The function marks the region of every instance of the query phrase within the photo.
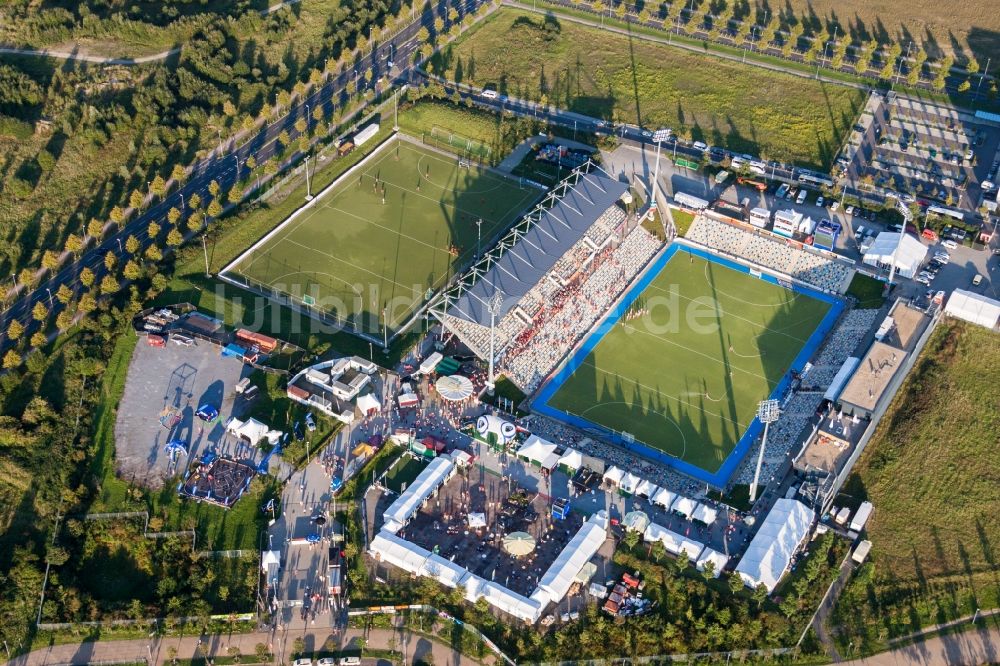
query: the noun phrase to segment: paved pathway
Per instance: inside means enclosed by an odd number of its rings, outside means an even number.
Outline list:
[[[812,625],[816,632],[818,639],[834,662],[841,662],[842,658],[837,649],[828,626],[828,621],[839,595],[849,580],[854,569],[854,561],[848,556],[843,561],[840,568],[840,574],[828,590],[821,603],[814,617]]]
[[[228,650],[235,646],[246,656],[255,655],[257,643],[262,643],[277,651],[282,641],[288,642],[286,654],[292,649],[291,641],[302,637],[307,652],[320,651],[330,639],[333,649],[358,647],[363,639],[367,648],[399,650],[404,645],[408,664],[430,653],[435,665],[457,665],[461,663],[476,663],[450,647],[416,634],[407,634],[385,629],[372,629],[366,635],[361,629],[349,629],[344,632],[316,631],[290,631],[277,634],[259,633],[228,635],[171,637],[152,641],[147,640],[103,641],[52,646],[17,657],[10,662],[12,666],[82,665],[94,662],[132,660],[145,662],[151,659],[153,664],[170,663],[171,648],[176,648],[176,657],[182,659],[193,658],[201,646],[205,647],[205,657],[228,656]]]
[[[163,60],[172,55],[181,52],[179,47],[144,56],[129,58],[119,58],[96,55],[90,55],[74,51],[68,51],[46,48],[33,49],[29,48],[0,47],[0,54],[7,54],[39,56],[65,60],[74,60],[100,64],[117,65],[133,65]]]
[[[1000,662],[1000,629],[981,627],[965,633],[935,637],[929,640],[850,662],[841,662],[853,666],[897,666],[915,664],[923,666],[971,666],[982,664]]]

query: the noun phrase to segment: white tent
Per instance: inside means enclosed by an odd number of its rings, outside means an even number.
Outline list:
[[[607,538],[605,518],[599,512],[586,521],[580,529],[563,549],[552,564],[539,580],[538,589],[544,591],[550,600],[557,603],[563,599],[582,569],[597,552]]]
[[[556,453],[557,446],[550,442],[532,434],[517,451],[517,456],[526,459],[530,462],[546,469],[552,469],[558,461],[560,457]]]
[[[369,551],[375,559],[391,564],[408,572],[416,574],[420,572],[431,553],[420,547],[382,529],[373,539],[369,547]]]
[[[440,377],[435,384],[435,389],[444,400],[453,402],[467,399],[472,396],[474,389],[472,382],[467,377],[460,375],[452,375],[450,376]]]
[[[677,497],[677,494],[665,488],[660,488],[651,499],[655,503],[661,506],[665,509],[669,509]]]
[[[516,433],[516,427],[511,423],[494,415],[482,415],[477,420],[477,430],[480,436],[485,438],[490,434],[494,434],[499,442],[504,443],[508,442],[513,439]]]
[[[726,564],[728,563],[728,558],[722,553],[710,548],[706,547],[696,561],[696,568],[700,571],[704,571],[706,563],[712,562],[714,571],[713,577],[718,578]]]
[[[923,262],[926,258],[928,250],[918,239],[911,235],[903,234],[900,240],[900,232],[881,232],[863,256],[863,263],[874,266],[889,267],[894,263],[899,276],[911,278],[917,275]]]
[[[359,410],[363,415],[367,415],[373,412],[379,412],[381,408],[381,404],[377,397],[373,394],[370,393],[357,397],[356,404]]]
[[[574,471],[583,466],[583,457],[582,453],[569,447],[558,460],[558,465]]]
[[[434,371],[436,367],[443,359],[443,355],[439,352],[434,352],[421,363],[418,370],[418,374],[428,374]]]
[[[808,534],[815,516],[813,511],[801,503],[795,500],[780,498],[767,515],[737,566],[736,570],[747,585],[754,588],[761,584],[767,588],[768,592],[772,592],[789,566],[793,555]]]
[[[668,552],[676,556],[683,552],[692,560],[696,560],[704,548],[704,544],[681,535],[655,523],[650,523],[644,533],[644,540],[648,542],[661,541]]]
[[[436,554],[433,553],[428,556],[418,574],[424,576],[433,578],[442,584],[450,588],[455,588],[468,572],[465,568],[450,561]]]
[[[243,421],[233,417],[225,424],[226,432],[238,438],[247,440],[253,445],[257,445],[262,439],[266,438],[270,441],[276,441],[283,434],[279,431],[273,431],[265,424],[253,418]]]
[[[482,528],[486,526],[486,518],[484,513],[478,512],[468,513],[467,520],[468,526],[473,529]]]
[[[643,479],[638,485],[635,491],[635,494],[651,499],[659,488],[650,481]]]
[[[617,467],[613,466],[602,475],[604,480],[613,485],[617,486],[622,482],[625,472]]]
[[[683,516],[687,519],[690,519],[698,503],[692,499],[679,495],[671,507],[671,510]]]
[[[631,511],[625,514],[622,525],[628,530],[631,530],[643,533],[646,529],[650,522],[649,516],[645,512],[639,511]]]
[[[492,581],[485,581],[480,589],[481,595],[489,604],[519,619],[532,623],[536,622],[540,616],[542,607],[538,600],[532,600],[516,593]]]
[[[634,494],[638,486],[642,480],[640,477],[631,473],[627,473],[623,478],[620,485],[622,491],[630,494]]]
[[[699,503],[691,515],[692,519],[707,525],[711,525],[716,519],[718,515],[718,511],[707,504]]]
[[[469,601],[473,603],[483,596],[483,589],[486,584],[486,580],[470,572],[466,572],[466,574],[459,582],[459,586],[465,590],[465,598]]]
[[[455,469],[454,463],[449,456],[441,456],[436,458],[428,464],[401,495],[392,504],[383,514],[383,518],[386,524],[405,525],[421,506],[451,475]]]
[[[996,328],[1000,322],[1000,302],[980,294],[959,289],[955,289],[949,298],[944,310],[946,314],[992,329]]]

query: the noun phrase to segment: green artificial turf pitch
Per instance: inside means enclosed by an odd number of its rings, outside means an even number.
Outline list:
[[[537,189],[475,165],[464,165],[455,157],[400,139],[393,139],[364,161],[357,170],[345,175],[309,210],[290,220],[265,242],[241,258],[231,271],[301,302],[303,294],[315,299],[315,307],[366,332],[382,336],[383,312],[390,332],[405,322],[433,290],[443,287],[454,273],[473,262],[477,248],[477,220],[481,219],[482,252],[489,248],[488,241],[500,234],[543,194]]]
[[[689,254],[678,251],[550,399],[548,405],[614,431],[630,433],[635,439],[710,472],[717,471],[753,420],[760,400],[766,400],[830,308],[827,303]]]

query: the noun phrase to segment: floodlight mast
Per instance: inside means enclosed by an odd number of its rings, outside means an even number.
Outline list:
[[[894,281],[897,268],[897,256],[906,232],[906,228],[913,218],[913,214],[900,198],[896,197],[896,207],[903,218],[903,227],[900,232],[897,242],[892,255],[892,265],[890,269],[889,282],[890,288]]]
[[[490,396],[494,395],[495,385],[494,369],[495,349],[495,330],[496,316],[499,313],[503,303],[503,295],[499,292],[495,292],[488,301],[487,306],[490,316],[490,345],[488,375],[487,390]]]
[[[673,132],[669,129],[660,129],[653,133],[652,139],[656,146],[656,157],[654,169],[653,181],[650,193],[651,198],[654,205],[656,204],[656,193],[658,186],[658,180],[660,160],[660,150],[662,142],[667,140]]]
[[[780,414],[779,404],[777,400],[770,399],[759,402],[757,417],[764,425],[764,433],[756,465],[755,475],[750,490],[749,500],[752,504],[756,499],[756,495],[758,488],[760,474],[767,441],[769,425],[777,420]]]

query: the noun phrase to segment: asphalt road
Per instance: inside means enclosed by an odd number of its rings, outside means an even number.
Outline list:
[[[332,115],[334,104],[342,105],[349,101],[347,86],[352,80],[361,91],[366,85],[373,89],[384,76],[396,82],[405,80],[418,47],[416,35],[423,26],[432,31],[436,13],[425,9],[418,19],[359,59],[357,65],[329,79],[291,107],[285,115],[259,129],[252,137],[234,148],[230,139],[193,168],[184,184],[131,219],[123,229],[107,237],[84,253],[80,259],[69,262],[34,288],[26,291],[23,285],[18,285],[16,298],[0,316],[0,329],[5,333],[11,320],[16,319],[25,327],[25,339],[38,329],[39,324],[32,318],[32,310],[39,301],[48,307],[50,320],[64,307],[53,297],[61,285],[65,285],[76,292],[79,286],[79,275],[85,266],[95,273],[95,288],[107,273],[103,258],[109,251],[119,258],[119,266],[131,256],[124,250],[124,241],[134,235],[140,244],[139,255],[155,240],[161,243],[168,230],[166,215],[172,207],[185,211],[185,203],[196,193],[206,206],[212,198],[208,188],[211,182],[216,181],[223,197],[246,171],[245,161],[252,155],[259,164],[275,155],[277,138],[285,130],[294,142],[300,136],[294,125],[300,117],[305,119],[309,129],[316,123],[311,116],[313,108],[322,107],[327,116]],[[463,16],[476,10],[485,0],[464,0],[458,8],[460,21]],[[157,239],[148,238],[148,227],[151,222],[159,222],[162,228]],[[13,345],[5,334],[0,345],[0,355]],[[371,84],[367,84],[362,75],[370,67],[372,71]],[[435,5],[440,12],[449,5],[441,0]]]

